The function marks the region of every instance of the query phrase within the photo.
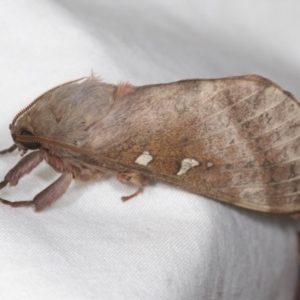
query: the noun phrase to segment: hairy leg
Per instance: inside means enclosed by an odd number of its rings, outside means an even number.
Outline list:
[[[7,149],[0,151],[0,155],[3,155],[4,154],[13,152],[16,148],[17,150],[17,147],[14,143],[12,146]]]
[[[6,175],[4,179],[5,180],[0,183],[0,189],[7,185],[9,182],[10,186],[14,186],[17,185],[20,178],[29,173],[39,164],[41,163],[43,159],[43,154],[39,151],[35,151],[23,157]]]
[[[7,200],[1,199],[0,200],[1,203],[8,205],[12,207],[16,207],[29,206],[34,205],[35,209],[37,212],[41,211],[56,201],[65,193],[71,182],[74,176],[70,173],[63,173],[59,178],[46,188],[38,194],[35,196],[33,200],[25,201],[20,201],[12,202]]]
[[[129,196],[124,196],[121,198],[123,202],[133,198],[138,195],[142,192],[145,185],[147,184],[148,180],[145,176],[138,173],[130,172],[127,173],[117,173],[116,176],[118,180],[122,183],[127,184],[132,184],[138,187],[137,191],[133,194]]]

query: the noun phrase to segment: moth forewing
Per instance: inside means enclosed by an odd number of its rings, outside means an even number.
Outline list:
[[[38,210],[42,210],[60,197],[66,190],[72,178],[85,181],[98,179],[108,174],[114,174],[120,182],[135,184],[139,190],[131,196],[123,197],[124,201],[141,192],[149,180],[160,180],[191,192],[253,210],[276,213],[292,213],[300,210],[300,130],[300,107],[294,97],[269,80],[256,75],[204,80],[188,80],[165,84],[136,87],[126,84],[117,86],[104,83],[92,77],[82,81],[68,83],[57,87],[44,94],[17,115],[10,128],[16,147],[20,150],[35,148],[39,154],[32,159],[24,157],[5,177],[3,186],[12,181],[16,182],[26,173],[32,171],[38,156],[63,175],[30,202]],[[2,199],[3,203],[15,206],[22,206],[22,202],[9,202]]]

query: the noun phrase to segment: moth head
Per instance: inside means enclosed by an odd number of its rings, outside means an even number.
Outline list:
[[[29,138],[27,141],[20,141],[16,142],[18,143],[24,148],[27,150],[35,150],[40,148],[41,146],[41,144],[37,142],[33,141],[32,142]],[[23,129],[20,134],[20,136],[30,137],[34,137],[33,133],[25,129]]]
[[[36,135],[35,131],[39,131],[41,124],[40,119],[44,120],[43,124],[44,126],[44,130],[49,132],[49,121],[47,124],[46,120],[52,119],[47,117],[50,115],[47,111],[43,114],[38,114],[35,112],[35,107],[44,99],[55,90],[63,86],[68,85],[80,81],[85,78],[81,78],[76,80],[70,81],[63,84],[55,87],[47,91],[41,95],[32,102],[18,113],[14,118],[9,128],[10,128],[11,134],[14,141],[19,150],[25,152],[28,150],[35,150],[41,148],[41,140],[38,132]]]
[[[40,142],[35,141],[35,135],[33,129],[25,126],[21,126],[22,122],[17,122],[17,124],[15,125],[11,125],[10,128],[12,136],[13,139],[15,143],[19,150],[27,151],[28,150],[35,150],[39,149],[41,146]],[[25,120],[21,117],[19,121],[23,121]]]

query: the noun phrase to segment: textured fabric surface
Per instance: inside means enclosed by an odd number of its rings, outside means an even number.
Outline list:
[[[289,218],[245,211],[191,194],[160,183],[150,185],[142,195],[126,203],[120,201],[121,196],[131,194],[135,188],[122,185],[113,178],[88,184],[73,183],[65,196],[48,210],[38,214],[29,208],[14,209],[0,205],[0,299],[10,300],[15,299],[148,299],[237,299],[288,300],[293,298],[297,273],[296,264],[296,244],[294,224]],[[298,31],[299,25],[299,2],[262,1],[172,1],[141,1],[137,0],[123,1],[17,0],[0,3],[1,59],[1,149],[12,145],[8,126],[15,114],[41,93],[57,84],[90,74],[91,70],[108,82],[128,81],[135,85],[165,82],[188,78],[205,78],[254,73],[270,78],[300,98],[299,73],[300,63]],[[1,190],[1,198],[27,201],[59,176],[44,163],[14,187]],[[0,157],[1,178],[19,159],[19,152]]]

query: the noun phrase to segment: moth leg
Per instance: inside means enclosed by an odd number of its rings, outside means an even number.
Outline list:
[[[36,212],[41,211],[56,201],[65,193],[69,186],[74,176],[70,173],[63,173],[59,178],[46,188],[34,197],[33,202],[34,202],[35,210]]]
[[[17,148],[16,144],[13,144],[12,146],[7,149],[0,151],[0,155],[3,155],[4,154],[13,152],[16,148],[17,150]]]
[[[10,205],[8,206],[14,207],[29,206],[34,205],[35,207],[35,211],[37,212],[41,211],[56,201],[65,193],[71,182],[74,176],[70,173],[63,173],[59,178],[46,188],[34,197],[34,199],[30,201],[21,201],[11,202],[7,200],[1,199],[0,200],[3,204]]]
[[[6,175],[4,179],[5,180],[0,183],[0,189],[1,189],[7,185],[9,182],[10,186],[14,186],[17,185],[20,178],[29,173],[40,163],[41,163],[43,159],[43,154],[39,151],[35,151],[23,157]]]
[[[133,194],[129,196],[124,196],[120,199],[122,199],[122,201],[126,201],[135,197],[144,191],[143,190],[143,189],[146,184],[147,184],[148,180],[145,176],[141,175],[142,174],[131,172],[133,173],[117,173],[116,176],[118,180],[122,183],[127,184],[132,184],[138,187],[137,191]]]

